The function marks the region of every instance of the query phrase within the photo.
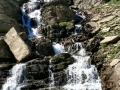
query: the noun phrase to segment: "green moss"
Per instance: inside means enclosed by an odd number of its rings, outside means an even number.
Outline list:
[[[60,63],[57,67],[58,70],[62,70],[66,68],[67,67],[67,63],[63,62],[64,63]]]
[[[59,25],[62,26],[66,27],[66,29],[72,29],[74,27],[73,23],[69,22],[60,22]]]
[[[61,55],[57,56],[54,56],[52,60],[52,63],[55,64],[56,64],[65,60],[65,57]]]

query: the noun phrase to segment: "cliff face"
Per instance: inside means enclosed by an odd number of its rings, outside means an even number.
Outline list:
[[[15,1],[11,0],[4,0],[0,1],[0,7],[1,5],[0,10],[0,23],[1,27],[0,30],[0,34],[4,35],[8,30],[14,26],[14,28],[15,26],[18,30],[19,26],[18,22],[21,22],[21,12],[18,4],[17,1],[13,0]]]

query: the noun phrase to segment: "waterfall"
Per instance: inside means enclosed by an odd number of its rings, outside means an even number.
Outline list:
[[[64,46],[61,44],[60,44],[53,42],[52,45],[53,48],[56,55],[57,54],[64,53],[65,51]]]
[[[2,90],[20,90],[21,87],[25,85],[26,81],[25,71],[26,67],[26,65],[24,64],[16,64],[10,71],[10,75],[7,79],[6,83],[3,85]]]
[[[27,27],[28,31],[29,34],[27,35],[31,38],[34,37],[38,38],[42,36],[39,34],[38,35],[38,31],[39,29],[41,24],[42,24],[41,9],[41,5],[40,1],[35,0],[31,0],[27,3],[24,3],[22,7],[21,6],[22,16],[22,21],[24,26]],[[32,24],[33,22],[33,26]]]
[[[67,83],[64,87],[64,89],[69,90],[102,90],[101,87],[101,81],[98,75],[96,67],[93,65],[91,65],[90,58],[90,56],[87,56],[86,53],[85,49],[83,48],[81,43],[76,43],[70,47],[69,48],[68,52],[71,53],[71,54],[75,61],[76,62],[71,65],[70,64],[66,70],[65,69],[66,76],[67,74],[66,80],[67,78]],[[22,21],[24,26],[27,27],[29,35],[27,35],[31,38],[35,37],[36,38],[42,37],[42,35],[38,34],[38,31],[41,26],[43,23],[41,15],[41,10],[42,6],[41,2],[44,3],[52,1],[53,0],[29,0],[29,2],[23,4],[22,8],[21,6],[22,14]],[[26,80],[24,73],[25,68],[26,70],[25,64],[17,64],[12,68],[11,73],[11,77],[9,77],[4,85],[2,90],[20,90],[20,86],[21,88],[25,83],[25,78]],[[65,53],[66,52],[63,45],[54,42],[53,41],[52,46],[54,50],[55,54]],[[54,78],[54,74],[52,71],[52,64],[50,59],[49,61],[49,69],[48,67],[49,74],[49,78],[50,82],[49,85],[50,88],[55,86]],[[78,22],[82,22],[85,18],[86,19],[85,15],[80,13],[79,14],[75,13],[76,19]],[[82,30],[82,26],[80,25],[75,25],[75,34],[76,34],[82,31],[79,30]]]
[[[51,69],[52,65],[51,58],[49,61],[49,69],[48,67],[49,75],[49,82],[50,80],[49,84],[49,88],[51,88],[55,86],[54,79],[54,74],[53,74]]]
[[[72,57],[74,58],[75,62],[76,63],[72,63],[74,64],[68,66],[68,67],[65,71],[65,72],[67,76],[67,84],[63,87],[67,90],[102,90],[101,87],[101,83],[100,83],[101,81],[99,76],[98,75],[96,67],[93,65],[91,65],[90,58],[90,57],[86,55],[85,50],[82,46],[82,44],[80,43],[76,43],[72,46],[72,50],[73,48],[75,52],[73,53],[78,53],[74,55],[72,52]]]

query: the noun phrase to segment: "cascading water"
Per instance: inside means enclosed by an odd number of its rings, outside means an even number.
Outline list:
[[[65,51],[64,46],[61,44],[60,44],[53,42],[52,45],[53,48],[56,55],[57,54],[64,53]]]
[[[76,62],[71,65],[70,64],[66,70],[65,70],[67,77],[67,83],[64,87],[64,89],[69,90],[102,90],[101,87],[100,79],[97,73],[97,70],[95,66],[91,64],[89,60],[91,58],[88,56],[86,56],[85,50],[80,43],[77,43],[70,47],[68,53],[69,51],[72,55],[75,61]],[[34,37],[38,38],[42,36],[39,33],[38,35],[38,30],[42,23],[41,11],[42,5],[40,1],[42,1],[42,3],[49,2],[53,0],[29,0],[29,2],[24,4],[23,5],[21,8],[23,16],[22,17],[23,24],[26,28],[27,27],[29,35],[27,35],[31,38]],[[16,64],[11,71],[11,77],[8,78],[6,83],[3,86],[2,90],[20,90],[20,86],[21,88],[25,83],[26,77],[25,79],[24,71],[26,68],[25,64]],[[55,52],[55,54],[65,53],[65,51],[64,46],[57,43],[53,42],[52,46]],[[51,60],[49,62],[49,74],[50,82],[49,87],[53,87],[55,86],[54,79],[54,74],[53,74],[51,69],[52,65]],[[79,15],[76,13],[75,12],[76,20],[79,22],[86,18],[85,15],[81,14]],[[76,35],[79,31],[76,30],[79,28],[81,28],[81,25],[75,25],[75,33]],[[76,53],[75,55],[73,54]]]
[[[51,88],[55,86],[54,79],[54,74],[53,74],[51,69],[52,65],[51,58],[49,61],[49,69],[48,67],[49,75],[49,80],[50,80],[49,84],[49,88]]]
[[[10,77],[8,77],[6,83],[3,85],[2,90],[20,90],[21,87],[25,85],[26,81],[25,71],[26,67],[26,65],[24,64],[16,64],[10,71]]]
[[[96,67],[93,65],[91,65],[90,58],[89,56],[86,56],[85,49],[83,48],[81,43],[76,43],[70,48],[74,49],[75,52],[73,53],[76,53],[76,55],[72,54],[74,55],[72,55],[75,61],[75,63],[72,63],[74,64],[67,66],[69,67],[65,70],[67,77],[67,84],[63,87],[67,90],[102,90],[101,87],[100,79],[98,75]],[[71,51],[72,53],[73,51],[73,50]]]
[[[23,5],[21,8],[22,12],[22,16],[23,14],[22,19],[23,25],[27,27],[29,35],[28,35],[30,38],[35,37],[37,38],[40,37],[42,36],[38,34],[38,30],[40,26],[42,23],[41,11],[40,13],[41,10],[40,7],[41,9],[41,5],[40,1],[34,0],[29,0],[29,2],[24,4]],[[34,25],[30,24],[33,22],[36,24]]]

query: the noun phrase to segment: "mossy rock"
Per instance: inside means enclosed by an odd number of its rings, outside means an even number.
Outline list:
[[[55,56],[52,58],[52,62],[53,64],[57,64],[62,62],[66,62],[67,59],[71,57],[71,55],[67,53],[61,53],[63,54],[59,54]]]
[[[53,72],[57,72],[62,71],[68,67],[69,65],[74,63],[74,61],[73,57],[70,57],[72,56],[68,53],[61,53],[63,54],[59,54],[53,57],[51,61],[52,61],[52,68]]]
[[[71,22],[60,22],[59,25],[66,28],[66,30],[70,30],[74,28],[74,24]]]
[[[62,62],[64,63],[60,63],[57,67],[58,72],[59,71],[62,70],[66,68],[67,64],[66,62]]]

